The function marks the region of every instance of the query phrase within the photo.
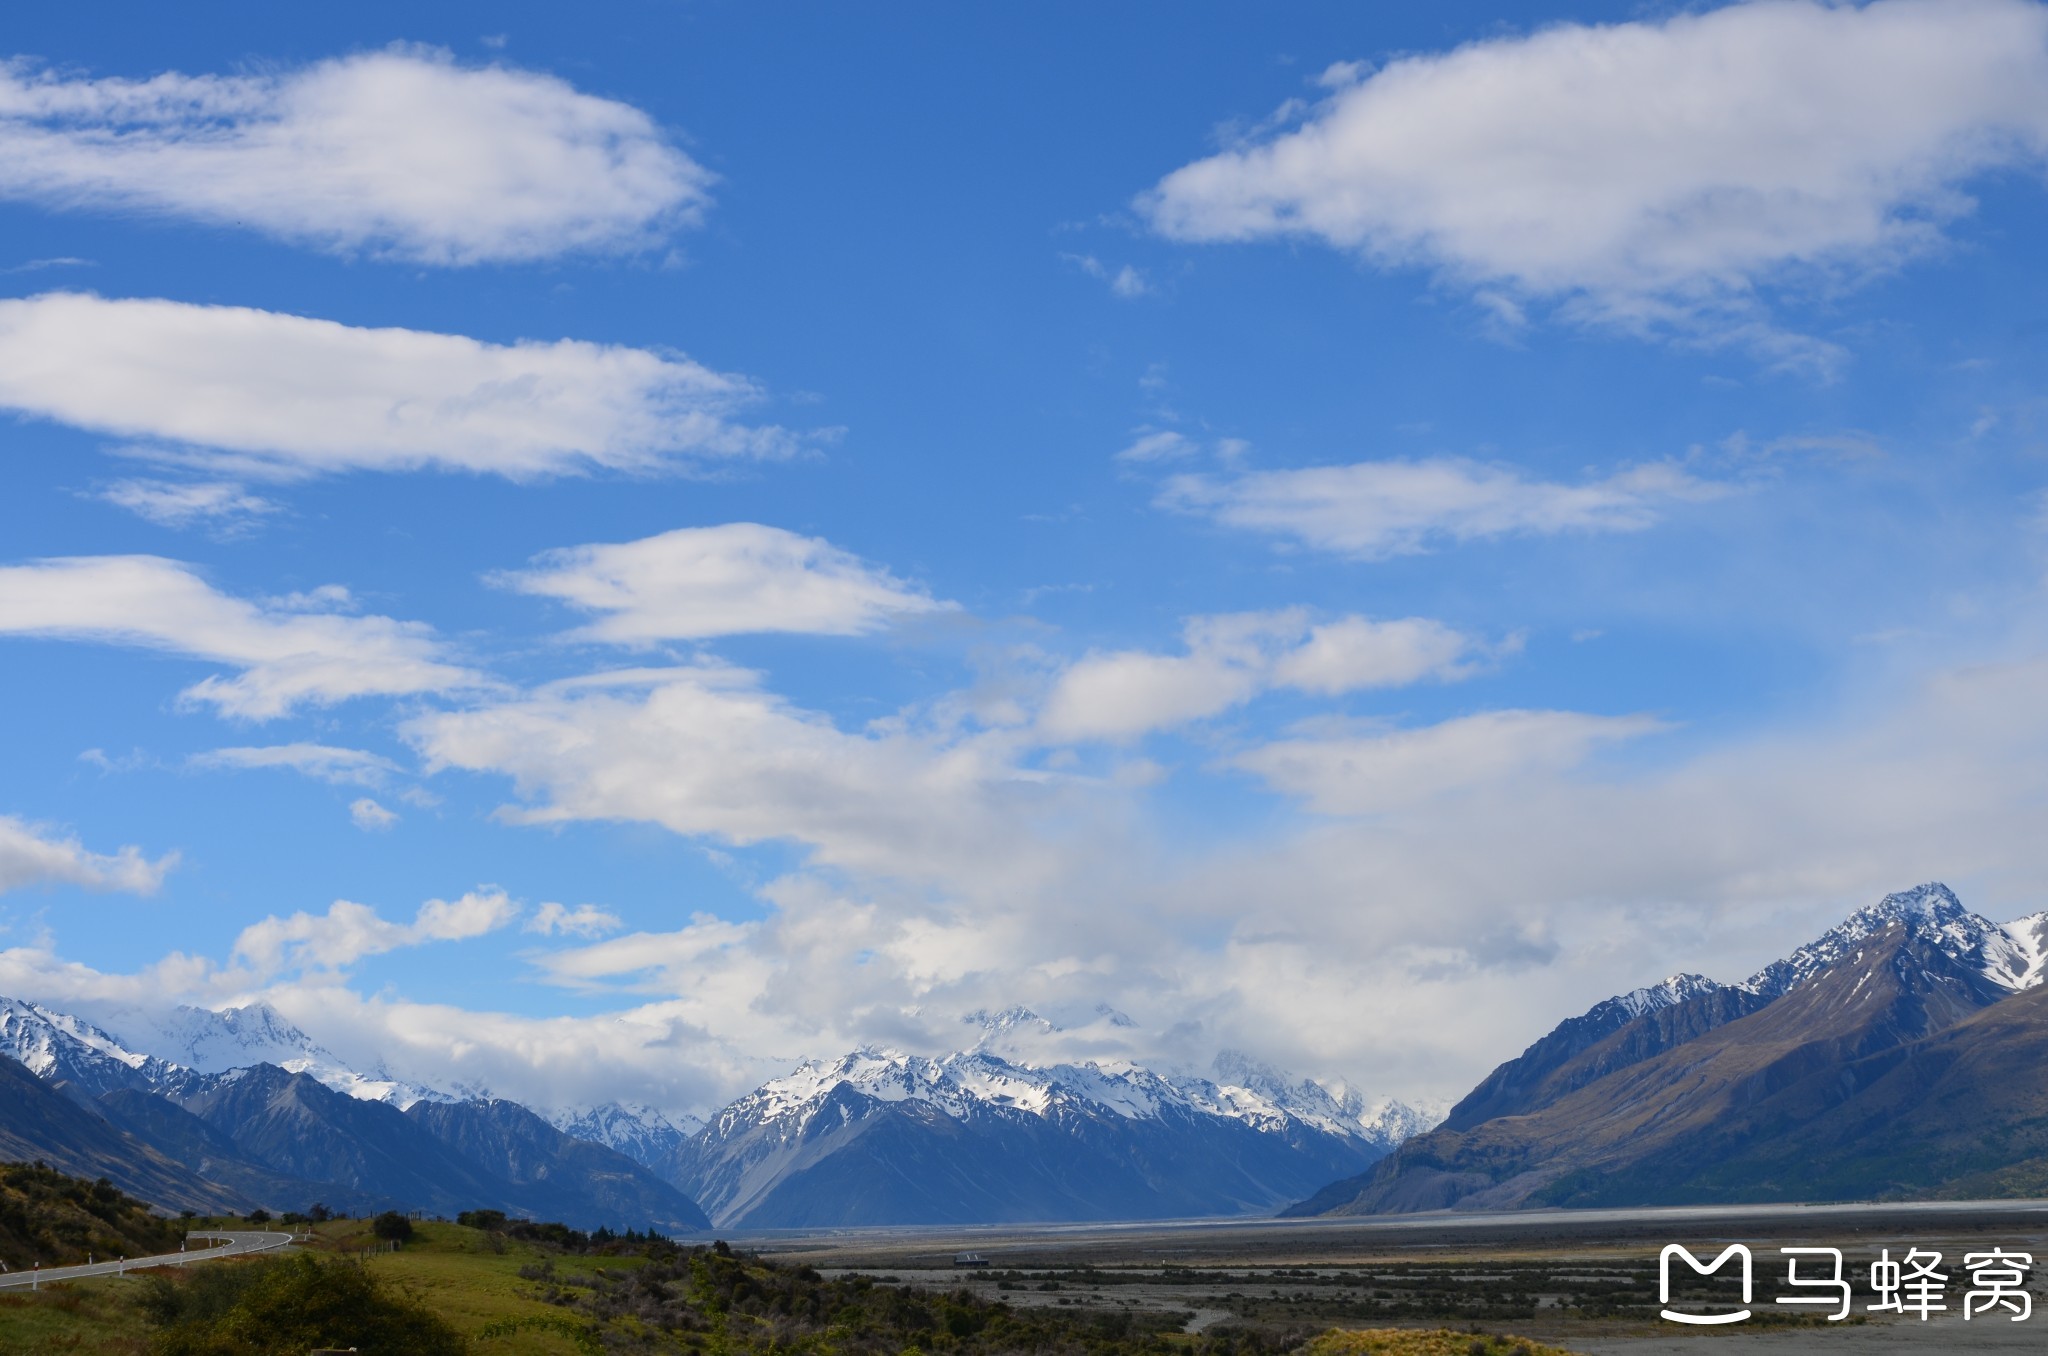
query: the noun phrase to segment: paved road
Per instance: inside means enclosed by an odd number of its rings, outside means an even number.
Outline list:
[[[293,1235],[285,1232],[195,1232],[188,1235],[188,1241],[216,1240],[213,1246],[140,1258],[97,1262],[90,1264],[16,1271],[0,1274],[0,1288],[30,1288],[45,1283],[124,1273],[141,1269],[253,1254],[281,1248],[293,1242]]]

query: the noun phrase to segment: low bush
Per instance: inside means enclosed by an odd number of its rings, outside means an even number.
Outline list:
[[[152,1356],[301,1356],[310,1349],[355,1347],[365,1352],[405,1353],[409,1356],[462,1356],[468,1345],[453,1328],[412,1296],[394,1291],[359,1262],[300,1254],[240,1263],[214,1263],[179,1277],[151,1277],[142,1305],[156,1329],[149,1346]]]

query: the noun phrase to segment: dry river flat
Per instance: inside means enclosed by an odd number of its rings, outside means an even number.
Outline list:
[[[828,1230],[734,1235],[734,1243],[831,1272],[856,1271],[925,1286],[957,1287],[1014,1304],[1176,1314],[1190,1331],[1228,1324],[1299,1330],[1400,1326],[1469,1328],[1539,1338],[1591,1356],[1660,1356],[1664,1353],[1884,1353],[2048,1349],[2048,1201],[1995,1201],[1453,1214],[1310,1220],[1206,1220],[1118,1224]],[[1707,1258],[1735,1241],[1749,1245],[1756,1259],[1756,1299],[1752,1322],[1719,1329],[1683,1328],[1657,1317],[1657,1265],[1662,1246],[1676,1242]],[[1896,1259],[1912,1248],[1943,1253],[1950,1309],[1924,1322],[1869,1314],[1868,1264],[1887,1248]],[[1963,1255],[1996,1247],[2031,1254],[2041,1265],[2027,1286],[2042,1311],[2026,1322],[1962,1318]],[[1857,1290],[1855,1322],[1833,1325],[1771,1302],[1786,1289],[1780,1247],[1840,1247]],[[1733,1289],[1717,1279],[1689,1284],[1679,1303],[1703,1308]],[[987,1267],[954,1266],[963,1251],[986,1257]]]

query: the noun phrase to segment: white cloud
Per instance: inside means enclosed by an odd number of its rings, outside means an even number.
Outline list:
[[[681,834],[745,846],[779,839],[806,845],[818,863],[886,879],[963,881],[1006,873],[1019,887],[1044,875],[1044,852],[1023,829],[1061,789],[1012,768],[1009,743],[992,735],[947,741],[913,733],[892,720],[855,735],[758,687],[756,674],[703,664],[696,667],[633,670],[554,685],[504,701],[418,716],[404,728],[433,769],[456,768],[510,776],[530,805],[499,814],[523,824],[608,820],[655,822]]]
[[[145,895],[154,893],[177,860],[175,852],[150,861],[134,846],[124,846],[111,856],[89,852],[76,837],[59,836],[12,816],[0,815],[0,893],[37,884],[68,884],[96,890],[114,890]]]
[[[1311,809],[1324,815],[1365,815],[1411,807],[1438,795],[1477,786],[1495,788],[1517,778],[1560,775],[1577,766],[1600,744],[1638,737],[1665,728],[1659,720],[1643,716],[1606,717],[1565,711],[1495,710],[1414,730],[1349,732],[1307,727],[1296,737],[1269,742],[1232,757],[1229,765],[1257,774],[1278,791],[1305,800]]]
[[[329,610],[297,610],[286,600],[257,604],[216,592],[188,565],[149,555],[49,559],[0,569],[0,634],[98,641],[146,647],[234,666],[242,671],[232,678],[213,675],[185,690],[185,699],[213,705],[225,714],[252,719],[273,719],[302,704],[327,704],[354,697],[443,691],[481,685],[480,675],[445,661],[443,648],[425,625],[378,616],[343,615]]]
[[[668,142],[644,112],[578,91],[556,77],[498,66],[460,67],[445,52],[398,47],[276,72],[231,77],[166,73],[143,80],[70,78],[17,61],[0,68],[0,195],[66,209],[93,208],[138,211],[245,229],[320,248],[442,265],[539,259],[569,251],[637,248],[697,219],[707,203],[711,175]]]
[[[354,912],[275,920],[249,952],[310,968],[259,991],[339,1054],[445,1086],[464,1081],[543,1103],[622,1096],[700,1112],[782,1070],[759,1054],[834,1054],[863,1039],[937,1050],[959,1042],[958,1013],[1013,1002],[1087,1012],[1106,997],[1141,1023],[1098,1054],[1200,1064],[1222,1043],[1248,1048],[1300,1072],[1344,1075],[1372,1091],[1455,1095],[1553,1021],[1679,967],[1739,978],[1887,889],[1944,876],[1993,917],[2031,912],[2048,890],[2048,852],[2035,823],[2048,780],[2047,660],[1958,664],[1879,708],[1841,708],[1831,722],[1753,732],[1705,753],[1664,739],[1577,762],[1637,733],[1569,712],[1494,713],[1445,723],[1367,749],[1364,779],[1304,781],[1296,793],[1352,797],[1340,822],[1204,822],[1196,839],[1165,854],[1114,787],[1010,783],[999,745],[944,746],[891,729],[843,735],[727,673],[678,678],[731,700],[661,705],[623,682],[569,685],[514,702],[504,729],[414,730],[422,742],[461,736],[470,754],[518,753],[521,786],[562,820],[584,817],[657,822],[691,835],[763,834],[827,844],[838,871],[797,870],[762,887],[759,918],[698,918],[524,957],[544,980],[592,997],[632,995],[629,1005],[572,1017],[534,1018],[356,993],[333,972],[407,927]],[[0,991],[30,997],[246,999],[261,973],[177,955],[131,977],[94,973],[39,945],[0,951]],[[964,754],[973,773],[945,785],[929,767]],[[874,872],[908,874],[922,862],[917,888],[893,889]],[[1338,728],[1320,737],[1341,744],[1374,732]]]
[[[1090,654],[1060,672],[1039,714],[1038,733],[1048,740],[1124,739],[1215,715],[1272,688],[1285,687],[1325,695],[1468,676],[1489,650],[1483,643],[1438,621],[1420,618],[1379,621],[1355,615],[1315,625],[1304,610],[1194,617],[1184,625],[1185,655],[1129,651]]]
[[[1334,92],[1293,129],[1219,153],[1170,173],[1140,204],[1158,231],[1187,241],[1309,236],[1388,265],[1423,264],[1478,292],[1563,301],[1583,315],[1612,323],[1739,332],[1825,360],[1825,353],[1762,327],[1751,300],[1756,287],[1800,270],[1880,270],[1940,243],[1943,224],[1971,210],[1961,185],[1988,170],[2037,163],[2048,150],[2048,10],[2030,0],[1884,0],[1863,6],[1775,0],[1617,25],[1558,24],[1530,35],[1477,41],[1446,54],[1401,57],[1372,72],[1333,70]]]
[[[443,469],[532,478],[605,468],[648,473],[687,459],[778,456],[792,451],[797,440],[778,428],[741,426],[731,416],[759,395],[752,383],[671,354],[570,340],[492,344],[464,336],[396,328],[369,329],[261,310],[150,299],[111,300],[84,293],[53,293],[0,302],[0,408],[157,445],[123,450],[245,475],[284,477],[363,470]],[[162,505],[160,490],[131,498]]]
[[[100,492],[98,498],[162,526],[179,529],[202,525],[224,533],[248,527],[253,521],[279,511],[280,506],[233,482],[176,482],[134,478],[117,481]]]
[[[875,630],[895,617],[947,609],[952,606],[825,541],[754,523],[732,523],[708,528],[686,528],[627,543],[578,546],[547,552],[529,570],[499,574],[495,582],[531,594],[557,598],[600,617],[574,634],[579,638],[627,645],[773,631],[847,636]]]
[[[506,927],[519,916],[519,906],[497,887],[481,886],[453,901],[434,899],[422,904],[410,925],[388,921],[367,905],[336,899],[324,915],[298,911],[286,917],[270,916],[244,929],[233,944],[232,957],[262,979],[297,970],[338,971],[365,957],[434,942],[469,940]]]
[[[1715,499],[1733,492],[1729,485],[1700,479],[1669,463],[1649,463],[1580,483],[1532,480],[1515,468],[1448,457],[1414,461],[1392,460],[1222,476],[1190,474],[1169,478],[1158,499],[1164,507],[1211,517],[1223,525],[1289,536],[1308,546],[1368,560],[1422,552],[1437,544],[1518,535],[1639,531],[1652,525],[1669,505]]]
[[[1378,621],[1354,615],[1310,628],[1306,641],[1276,657],[1271,676],[1278,685],[1330,696],[1363,688],[1402,686],[1426,679],[1453,680],[1470,675],[1489,649],[1471,637],[1433,619],[1417,618]]]
[[[623,922],[617,915],[590,904],[583,904],[571,909],[560,902],[542,902],[523,926],[523,931],[549,936],[572,934],[585,937],[596,937],[621,929]]]
[[[220,748],[191,756],[187,762],[195,768],[213,770],[289,769],[329,783],[374,786],[399,769],[391,760],[368,751],[302,742],[282,745]]]
[[[349,808],[351,820],[357,828],[371,832],[386,830],[392,827],[400,817],[370,797],[361,797],[351,802]]]

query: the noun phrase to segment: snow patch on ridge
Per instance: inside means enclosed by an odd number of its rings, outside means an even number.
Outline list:
[[[2023,966],[2013,987],[2017,990],[2026,990],[2041,984],[2048,975],[2048,912],[2044,910],[2004,924],[2000,928],[2012,941]]]

